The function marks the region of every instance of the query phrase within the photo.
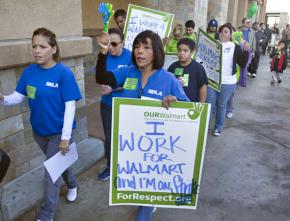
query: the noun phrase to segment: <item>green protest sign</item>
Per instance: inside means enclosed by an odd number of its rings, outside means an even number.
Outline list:
[[[201,63],[202,61],[202,64],[206,72],[208,78],[209,84],[210,87],[219,92],[220,92],[221,88],[222,72],[222,46],[219,42],[212,38],[208,35],[203,30],[199,29],[197,45],[196,60],[197,61]]]
[[[127,12],[128,14],[126,20],[124,29],[125,43],[124,47],[131,51],[132,49],[133,42],[136,36],[143,31],[147,30],[151,30],[158,34],[160,37],[162,39],[169,36],[171,30],[171,26],[173,21],[174,15],[172,14],[139,6],[131,4],[129,4]]]
[[[176,102],[167,110],[161,106],[161,101],[114,98],[113,105],[112,142],[111,167],[110,196],[110,205],[154,205],[158,207],[184,208],[189,209],[196,209],[201,177],[207,134],[210,109],[210,104],[206,104],[186,102]]]

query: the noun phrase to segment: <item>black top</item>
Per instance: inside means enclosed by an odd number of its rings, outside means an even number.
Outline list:
[[[199,100],[199,90],[204,84],[208,84],[208,81],[206,73],[202,65],[197,62],[193,60],[192,61],[189,65],[185,66],[181,66],[180,62],[179,61],[172,63],[168,69],[169,72],[174,73],[176,77],[183,76],[185,79],[185,84],[183,87],[185,93],[192,103],[193,102],[198,102]],[[186,79],[188,79],[188,84],[186,84]]]
[[[232,74],[234,75],[236,72],[236,64],[237,64],[242,68],[243,68],[247,65],[248,59],[248,55],[249,55],[248,51],[245,51],[241,49],[239,45],[235,44],[234,54],[233,61],[233,70]]]

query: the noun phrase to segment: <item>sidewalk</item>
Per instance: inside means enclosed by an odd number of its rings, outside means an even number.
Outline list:
[[[274,87],[270,85],[271,75],[269,71],[269,60],[268,56],[261,57],[258,75],[256,79],[249,79],[247,88],[239,88],[237,95],[237,101],[236,110],[232,119],[227,119],[226,124],[221,137],[214,137],[209,134],[206,149],[198,206],[196,211],[175,209],[158,209],[153,216],[153,221],[254,221],[258,220],[265,221],[283,221],[290,220],[290,134],[290,69],[285,72],[282,84]],[[79,177],[80,185],[79,197],[75,203],[68,204],[65,200],[66,191],[62,192],[60,203],[55,221],[133,221],[136,210],[135,206],[108,206],[109,188],[109,182],[97,181],[96,176],[105,166],[105,161],[103,160]],[[102,138],[102,129],[96,130],[100,125],[97,100],[94,94],[95,88],[93,76],[88,78],[85,84],[91,88],[87,91],[90,104],[88,111],[89,135]],[[31,213],[23,221],[33,220],[35,214]]]

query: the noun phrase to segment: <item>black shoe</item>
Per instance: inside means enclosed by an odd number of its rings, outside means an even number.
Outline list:
[[[281,83],[282,81],[283,80],[278,80],[278,83]]]
[[[98,179],[104,181],[108,180],[109,178],[110,180],[110,168],[106,168],[98,175]]]

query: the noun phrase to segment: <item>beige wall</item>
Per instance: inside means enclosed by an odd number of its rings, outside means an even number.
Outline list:
[[[31,38],[33,30],[39,27],[46,27],[53,30],[57,36],[82,36],[82,23],[81,0],[75,0],[64,1],[54,0],[0,0],[0,40]]]
[[[98,7],[101,1],[99,0],[83,0],[81,1],[82,5],[82,9],[83,13],[82,19],[83,25],[83,29],[102,29],[103,27],[103,22],[98,11]],[[128,5],[129,3],[144,6],[146,5],[146,1],[142,0],[137,1],[123,0],[108,0],[110,1],[105,1],[113,4],[113,9],[116,10],[121,8],[127,11]],[[116,27],[116,25],[113,19],[113,17],[110,23],[110,27]]]

